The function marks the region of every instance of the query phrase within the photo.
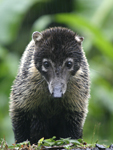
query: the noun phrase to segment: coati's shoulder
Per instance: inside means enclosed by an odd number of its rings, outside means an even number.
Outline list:
[[[22,75],[23,76],[27,77],[29,72],[28,72],[30,68],[31,62],[32,64],[34,50],[35,44],[35,43],[32,39],[29,44],[27,46],[22,56],[20,61],[20,65],[18,73],[18,76]]]

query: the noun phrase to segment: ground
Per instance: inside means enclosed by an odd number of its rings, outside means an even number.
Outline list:
[[[40,139],[37,144],[37,145],[34,144],[32,145],[31,146],[29,141],[26,141],[22,143],[16,144],[12,144],[10,147],[5,140],[6,139],[2,139],[1,142],[0,146],[0,150],[62,150],[66,149],[71,150],[113,150],[113,144],[109,146],[104,146],[96,143],[92,144],[88,144],[81,139],[77,140],[75,140],[68,138],[64,138],[66,139],[61,138],[60,140],[55,140],[55,137],[52,138],[43,140],[45,139],[44,138]]]

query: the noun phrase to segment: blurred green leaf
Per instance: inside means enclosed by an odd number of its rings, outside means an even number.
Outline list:
[[[98,47],[98,48],[103,54],[108,56],[109,58],[113,59],[113,47],[106,37],[100,30],[100,29],[91,23],[90,22],[89,20],[84,18],[84,17],[79,16],[75,14],[70,14],[66,13],[68,14],[59,14],[55,15],[55,21],[59,23],[64,23],[70,27],[77,28],[81,29],[81,32],[85,33],[87,32],[89,36],[89,39],[90,37],[93,41],[96,47]]]
[[[90,21],[99,27],[101,27],[103,24],[105,20],[106,19],[113,8],[113,0],[108,0],[110,1],[103,0],[103,1],[100,6],[101,7],[98,7],[93,16],[91,19],[93,21]]]
[[[35,1],[37,0],[9,0],[11,1],[7,0],[3,0],[2,2],[1,0],[0,7],[0,35],[1,33],[0,39],[0,43],[3,44],[8,44],[13,41],[16,36],[18,31],[19,31],[19,28],[25,15],[30,7],[38,1],[40,0]]]
[[[45,16],[42,16],[35,21],[32,28],[32,31],[41,31],[45,29],[52,21],[53,20],[52,16],[48,15],[43,15]]]
[[[1,46],[0,47],[0,59],[1,61],[0,66],[1,74],[0,72],[0,77],[4,77],[3,76],[7,75],[8,72],[9,74],[9,75],[14,77],[16,75],[18,67],[19,62],[19,58],[16,54],[12,53],[9,53],[7,49]]]

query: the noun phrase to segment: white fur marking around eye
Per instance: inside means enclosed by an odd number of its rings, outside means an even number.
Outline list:
[[[42,64],[42,71],[47,72],[47,70]]]
[[[62,66],[64,67],[66,62],[71,61],[73,64],[74,62],[75,61],[71,58],[67,58],[63,61],[63,65]],[[74,69],[73,68],[74,64],[73,65],[70,70],[70,71]]]
[[[68,61],[74,62],[75,61],[71,58],[67,58],[63,61],[63,65],[66,65],[64,64]]]
[[[44,61],[45,62],[49,60],[45,58],[42,60],[42,71],[47,72],[47,70],[43,65]]]
[[[70,61],[73,62],[73,59],[71,58],[67,58],[66,61]]]
[[[42,61],[42,62],[49,61],[48,59],[44,58]]]

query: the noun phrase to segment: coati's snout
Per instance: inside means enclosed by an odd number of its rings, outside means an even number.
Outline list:
[[[67,88],[67,84],[66,83],[63,79],[56,78],[54,79],[49,83],[48,84],[48,88],[51,94],[54,98],[61,98],[65,93]]]

